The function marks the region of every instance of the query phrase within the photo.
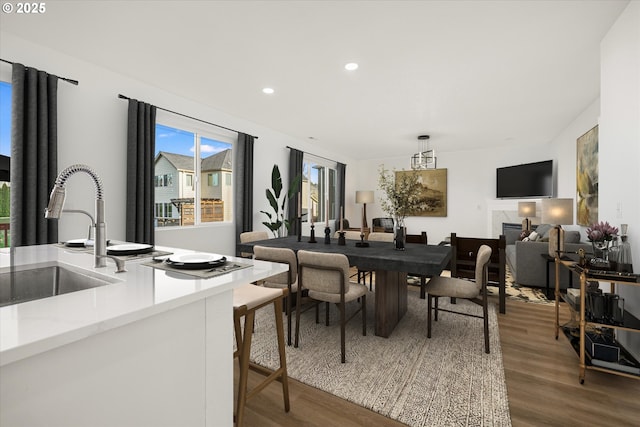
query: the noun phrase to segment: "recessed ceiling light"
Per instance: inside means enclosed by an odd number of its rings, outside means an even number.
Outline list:
[[[262,89],[262,92],[266,94],[272,94],[274,93],[274,89],[272,88],[266,87]]]
[[[358,64],[356,63],[348,63],[345,65],[345,69],[351,71],[358,69]]]

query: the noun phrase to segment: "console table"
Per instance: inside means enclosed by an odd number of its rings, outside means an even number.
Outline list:
[[[616,342],[620,350],[621,359],[617,362],[602,361],[591,357],[585,350],[585,331],[587,326],[592,326],[598,328],[610,328],[615,331],[622,330],[633,332],[640,332],[640,319],[625,310],[622,324],[612,324],[586,320],[586,286],[587,280],[597,280],[611,282],[611,292],[615,293],[615,285],[622,285],[640,287],[640,274],[622,273],[611,271],[596,270],[583,267],[572,261],[565,261],[556,256],[555,261],[556,267],[555,306],[556,313],[555,320],[555,336],[557,340],[561,327],[579,356],[579,383],[584,384],[585,374],[587,369],[633,378],[640,379],[640,363],[622,346]],[[580,297],[578,305],[563,295],[562,298],[573,312],[579,314],[579,337],[572,337],[568,329],[559,325],[559,302],[561,298],[559,280],[561,267],[566,268],[571,272],[577,272],[580,276]]]

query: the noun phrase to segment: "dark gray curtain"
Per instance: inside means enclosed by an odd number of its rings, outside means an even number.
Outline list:
[[[240,243],[240,233],[253,230],[253,169],[254,137],[243,133],[239,133],[235,159],[234,172],[235,179],[234,190],[235,213],[236,233],[236,242]]]
[[[11,183],[11,212],[10,227],[12,247],[41,244],[56,243],[58,239],[58,221],[44,219],[44,211],[48,204],[49,194],[57,175],[57,91],[58,77],[14,62],[12,69],[12,108],[11,165],[10,179]]]
[[[345,207],[345,192],[346,170],[346,165],[341,163],[337,163],[337,171],[338,185],[337,183],[338,199],[339,201],[338,206],[336,206],[335,218],[338,219],[340,214],[340,207]]]
[[[126,241],[154,245],[154,193],[155,189],[154,176],[156,107],[130,98],[128,106],[127,164],[126,231]]]
[[[302,175],[304,153],[301,151],[290,147],[289,172],[289,181],[286,189],[290,188],[295,178]],[[299,204],[300,195],[299,190],[289,201],[287,212],[287,218],[297,218],[297,208]],[[290,229],[289,235],[298,235],[299,231],[298,229],[299,225],[298,221],[294,221]],[[301,189],[299,185],[298,189]]]

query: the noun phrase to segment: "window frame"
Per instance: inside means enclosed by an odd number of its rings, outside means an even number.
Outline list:
[[[314,224],[321,223],[325,223],[327,201],[329,204],[329,224],[331,227],[331,222],[336,220],[337,213],[335,207],[339,204],[338,175],[338,162],[330,160],[307,153],[303,153],[303,175],[305,170],[305,165],[308,164],[320,168],[318,171],[318,195],[327,194],[322,199],[318,198],[318,210],[313,212],[318,217],[314,220]],[[304,208],[303,210],[304,215],[302,222],[310,224],[310,207],[312,203],[311,198],[311,180],[309,179],[308,183],[309,187],[306,192],[302,189],[302,194],[306,196],[306,213]],[[304,178],[300,185],[304,187]],[[330,197],[333,192],[333,201]],[[331,181],[331,180],[333,180],[333,187]]]
[[[195,159],[201,159],[201,138],[211,139],[230,145],[232,156],[232,165],[234,165],[237,145],[237,133],[223,129],[165,111],[158,109],[156,117],[156,124],[192,133],[196,135],[194,143],[193,155],[194,157],[194,173],[185,174],[185,181],[187,176],[191,176],[194,193],[194,224],[190,225],[182,225],[167,227],[154,227],[155,232],[160,232],[168,230],[191,229],[195,227],[211,227],[228,226],[235,223],[234,214],[230,215],[230,219],[221,221],[202,222],[201,211],[202,186],[207,184],[206,180],[202,178],[201,162],[196,162]],[[234,212],[235,206],[235,202],[232,195],[231,205],[231,212]],[[234,183],[232,170],[232,186]],[[224,200],[225,204],[230,202]]]

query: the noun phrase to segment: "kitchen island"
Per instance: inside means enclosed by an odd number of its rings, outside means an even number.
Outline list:
[[[126,273],[115,273],[114,263],[108,259],[106,268],[93,268],[93,254],[52,245],[41,245],[0,251],[0,272],[28,264],[56,263],[72,266],[105,276],[116,283],[52,297],[0,307],[0,425],[13,426],[63,425],[70,426],[231,426],[233,422],[233,342],[232,291],[235,287],[287,271],[287,265],[228,257],[229,261],[248,263],[252,266],[207,279],[197,278],[144,265],[150,258],[126,261]],[[156,248],[175,253],[190,252],[171,248]]]

